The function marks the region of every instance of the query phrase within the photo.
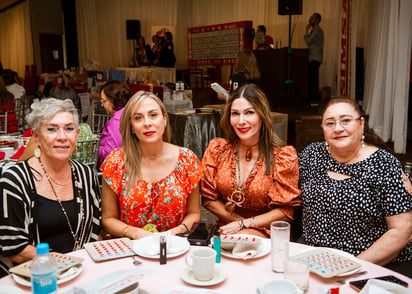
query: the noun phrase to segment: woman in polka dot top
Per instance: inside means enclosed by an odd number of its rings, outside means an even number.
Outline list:
[[[326,142],[313,143],[304,149],[299,157],[300,173],[303,207],[303,237],[306,243],[313,246],[332,247],[351,253],[361,259],[382,265],[412,277],[412,242],[410,242],[412,234],[412,198],[405,187],[404,181],[410,183],[402,173],[402,166],[385,144],[367,125],[357,105],[353,100],[345,98],[336,98],[329,101],[324,110],[322,118],[322,126]]]

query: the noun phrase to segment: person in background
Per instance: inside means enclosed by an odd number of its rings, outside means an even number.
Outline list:
[[[68,99],[72,100],[75,106],[79,113],[79,117],[81,117],[82,111],[80,98],[76,91],[72,88],[68,86],[56,86],[58,87],[53,87],[50,91],[50,97],[65,100],[63,99]]]
[[[188,233],[194,223],[200,221],[200,200],[198,183],[202,173],[202,164],[192,151],[186,148],[170,144],[170,128],[167,111],[160,99],[152,93],[140,91],[135,94],[126,105],[121,120],[121,131],[123,143],[123,147],[113,150],[106,158],[101,167],[103,174],[102,199],[102,220],[104,229],[113,237],[127,237],[133,239],[138,239],[152,234],[153,228],[160,232],[168,230],[171,234]]]
[[[273,38],[269,35],[266,34],[266,27],[263,25],[259,25],[257,28],[256,33],[256,37],[255,37],[257,45],[256,48],[256,50],[265,49],[269,48],[271,47],[269,46],[274,44],[274,42]]]
[[[121,81],[114,80],[102,85],[100,92],[102,104],[107,113],[112,116],[105,125],[101,133],[101,137],[98,158],[98,165],[99,167],[107,155],[116,148],[122,146],[122,138],[120,130],[120,123],[122,114],[127,103],[132,95],[132,93],[127,84]]]
[[[303,209],[303,237],[305,243],[314,246],[336,248],[352,254],[358,258],[392,269],[412,278],[412,242],[412,198],[405,187],[410,187],[409,179],[402,173],[401,164],[382,140],[368,126],[356,102],[347,98],[334,98],[327,103],[322,115],[322,127],[326,142],[313,143],[304,149],[299,156]]]
[[[256,58],[252,50],[244,48],[239,51],[236,62],[234,68],[234,73],[230,79],[230,83],[229,93],[232,93],[242,86],[246,84],[253,83],[259,86],[260,84],[260,79],[261,75],[258,67]],[[222,94],[218,93],[218,98],[221,100],[225,100],[226,96]]]
[[[160,52],[162,47],[161,37],[157,35],[153,35],[152,38],[153,45],[151,50],[152,52],[152,57],[151,62],[153,65],[157,65],[159,61],[160,56]]]
[[[140,36],[137,41],[138,43],[136,50],[137,61],[139,65],[149,65],[152,58],[152,52],[150,46],[145,43],[145,38],[142,36]]]
[[[246,84],[234,92],[226,105],[220,125],[226,134],[226,139],[216,138],[211,141],[203,156],[204,173],[200,183],[200,191],[202,198],[202,205],[218,217],[221,234],[228,234],[246,233],[266,237],[270,236],[270,223],[277,220],[292,221],[295,209],[300,206],[300,190],[298,186],[299,176],[298,157],[294,147],[285,145],[275,132],[270,113],[270,109],[266,96],[255,84]]]
[[[12,266],[32,259],[35,255],[35,245],[44,242],[49,243],[51,249],[56,252],[66,253],[82,248],[85,243],[98,241],[100,232],[100,192],[97,180],[91,168],[76,161],[69,159],[74,150],[79,132],[79,118],[77,110],[70,99],[62,100],[48,98],[32,104],[27,120],[33,131],[33,137],[36,142],[36,149],[33,157],[9,167],[2,175],[0,179],[0,234],[4,237],[0,239],[1,252],[0,267],[5,271]]]
[[[176,62],[176,58],[174,52],[173,36],[171,32],[165,32],[165,43],[162,47],[160,53],[159,61],[157,65],[160,67],[174,67]]]
[[[7,90],[13,94],[15,99],[18,99],[25,95],[26,92],[23,86],[22,86],[17,83],[18,77],[17,73],[13,71],[10,69],[4,69],[2,73],[3,78],[7,88]]]
[[[324,35],[323,31],[320,27],[319,24],[321,20],[321,15],[318,13],[314,13],[310,18],[308,23],[305,29],[304,40],[308,47],[308,89],[309,101],[314,102],[319,102],[319,68],[322,63],[323,59]]]

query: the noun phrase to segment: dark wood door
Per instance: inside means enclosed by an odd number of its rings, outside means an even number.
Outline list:
[[[60,34],[45,34],[41,33],[43,34],[39,34],[40,40],[40,48],[41,56],[42,72],[56,72],[59,70],[64,69],[63,43],[63,36]]]

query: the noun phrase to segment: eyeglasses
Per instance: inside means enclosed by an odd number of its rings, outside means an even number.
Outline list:
[[[357,118],[345,118],[338,120],[326,120],[322,125],[323,129],[328,130],[336,129],[335,128],[338,121],[340,125],[341,126],[345,128],[345,127],[349,127],[356,121],[361,119],[361,117]]]

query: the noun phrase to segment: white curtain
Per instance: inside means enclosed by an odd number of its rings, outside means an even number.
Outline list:
[[[268,0],[138,0],[122,0],[114,2],[110,0],[77,0],[76,5],[80,62],[83,66],[89,59],[99,61],[101,68],[110,68],[120,66],[127,66],[132,56],[132,41],[126,39],[125,19],[138,19],[141,23],[141,34],[146,37],[146,42],[150,44],[151,26],[164,25],[176,26],[175,47],[175,52],[177,60],[176,67],[182,69],[187,68],[187,28],[247,20],[251,20],[255,28],[261,24],[265,25],[268,33],[283,47],[288,46],[288,31],[289,17],[278,15],[278,1]],[[292,16],[292,25],[293,31],[292,48],[306,48],[303,38],[305,26],[313,12],[319,12],[322,16],[321,26],[325,34],[324,61],[320,68],[320,86],[328,86],[332,87],[332,93],[336,93],[336,83],[338,66],[339,26],[340,0],[320,0],[316,1],[303,1],[303,15]]]
[[[30,65],[34,63],[33,50],[30,16],[30,1],[26,0],[25,2],[19,4],[12,8],[11,8],[0,14],[0,61],[2,62],[4,69],[9,68],[17,72],[23,78],[25,71],[25,65]]]
[[[85,65],[90,60],[98,62],[101,68],[111,68],[128,65],[132,59],[133,55],[133,40],[126,40],[126,20],[131,19],[140,20],[141,30],[141,35],[145,37],[147,43],[151,45],[151,26],[163,25],[174,26],[177,20],[177,0],[122,0],[118,1],[106,0],[76,0],[76,10],[78,41],[80,64]]]
[[[365,110],[369,115],[369,124],[385,141],[394,140],[394,152],[399,153],[406,153],[406,134],[408,107],[408,98],[410,55],[411,49],[411,28],[412,2],[408,0],[370,0],[369,27],[368,37],[365,47],[365,61],[366,59],[364,106]]]

